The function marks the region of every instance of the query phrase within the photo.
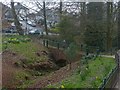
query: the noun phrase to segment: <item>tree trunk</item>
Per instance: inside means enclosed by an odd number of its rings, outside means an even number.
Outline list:
[[[112,33],[113,27],[111,27],[113,22],[112,21],[113,7],[113,3],[111,2],[107,2],[107,48],[106,46],[107,52],[110,52],[112,48]]]
[[[81,33],[82,43],[85,43],[83,42],[85,37],[84,34],[85,36],[85,34],[87,21],[86,23],[86,5],[84,1],[82,4],[81,2],[81,14],[80,18],[81,24],[80,22]]]
[[[118,49],[120,49],[120,0],[118,3]]]
[[[19,34],[19,35],[23,35],[24,33],[21,27],[21,25],[18,19],[15,9],[14,5],[14,1],[12,0],[11,0],[11,4],[12,12],[14,18],[14,22],[17,30]]]
[[[60,0],[60,15],[62,15],[62,0]]]
[[[43,1],[43,8],[44,20],[44,24],[46,35],[48,35],[47,23],[46,20],[46,8],[45,1]]]

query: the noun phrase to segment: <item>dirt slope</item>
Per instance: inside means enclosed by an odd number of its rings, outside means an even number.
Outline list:
[[[76,70],[77,69],[79,65],[79,61],[72,63],[71,68],[71,69],[70,71],[68,67],[70,66],[68,65],[56,71],[51,73],[51,74],[46,77],[46,76],[39,80],[31,86],[28,88],[43,88],[48,85],[51,84],[53,84],[61,81],[67,77],[72,74],[72,72]]]

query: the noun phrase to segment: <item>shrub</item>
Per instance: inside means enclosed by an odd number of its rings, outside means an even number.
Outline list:
[[[74,60],[77,54],[77,46],[73,43],[71,43],[67,49],[66,48],[65,53],[70,63],[70,70],[71,68],[71,61]]]

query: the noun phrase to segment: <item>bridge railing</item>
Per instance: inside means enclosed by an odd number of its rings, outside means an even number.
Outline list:
[[[117,65],[114,69],[112,69],[108,76],[103,80],[103,82],[99,88],[99,90],[104,90],[106,88],[114,88],[114,84],[116,83],[118,79],[118,73],[119,75],[118,71],[119,73],[119,69]]]

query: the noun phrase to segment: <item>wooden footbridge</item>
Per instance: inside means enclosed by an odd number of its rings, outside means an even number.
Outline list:
[[[116,53],[115,57],[116,63],[116,65],[114,69],[113,68],[110,74],[108,75],[109,76],[104,79],[102,84],[99,88],[99,90],[103,90],[107,88],[110,89],[115,90],[113,89],[118,90],[120,90],[120,50]]]

